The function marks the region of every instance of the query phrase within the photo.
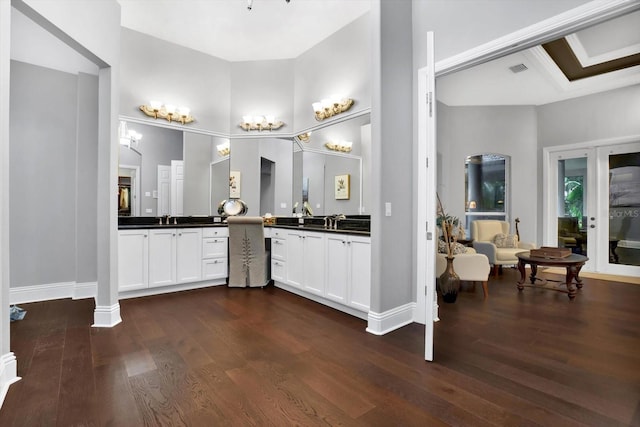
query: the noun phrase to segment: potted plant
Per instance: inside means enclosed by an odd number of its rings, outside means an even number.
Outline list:
[[[458,218],[450,215],[445,211],[438,194],[437,197],[437,225],[442,230],[446,252],[447,267],[441,275],[439,279],[439,286],[443,300],[448,303],[455,303],[460,287],[460,277],[455,273],[453,265],[454,256],[454,248],[457,242],[458,235],[460,230],[460,222]]]

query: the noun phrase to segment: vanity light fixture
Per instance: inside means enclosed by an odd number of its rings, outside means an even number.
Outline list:
[[[120,121],[118,132],[119,138],[119,143],[130,148],[132,146],[137,147],[143,135],[132,129],[128,129],[126,121]]]
[[[312,105],[315,115],[316,120],[320,121],[349,110],[354,103],[354,99],[347,98],[340,95],[333,95],[329,98],[323,99],[318,102],[314,102]]]
[[[324,144],[326,148],[335,151],[348,153],[352,151],[352,147],[353,143],[349,141],[341,141],[337,142],[328,142]]]
[[[227,142],[220,144],[219,143],[216,147],[219,155],[221,157],[229,156],[230,154],[230,142],[227,141]]]
[[[156,119],[160,118],[168,120],[169,122],[178,121],[184,125],[193,122],[195,119],[190,114],[190,109],[184,106],[178,107],[171,104],[163,104],[162,102],[151,100],[148,105],[142,105],[138,108],[148,116],[152,117]]]
[[[301,134],[296,137],[302,142],[309,142],[310,138],[312,132],[308,132]]]
[[[278,129],[285,124],[281,121],[277,120],[274,115],[260,116],[247,116],[242,116],[242,121],[239,126],[246,131],[255,130],[261,131],[265,130],[269,130],[269,131]]]

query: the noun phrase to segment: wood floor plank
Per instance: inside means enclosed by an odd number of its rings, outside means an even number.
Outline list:
[[[405,426],[640,426],[640,311],[640,286],[589,279],[572,302],[564,293],[527,287],[520,293],[515,285],[520,273],[506,267],[500,276],[489,279],[489,298],[483,298],[481,287],[465,284],[455,304],[440,303],[439,320],[434,326],[435,362],[424,362],[424,326],[413,323],[380,337],[365,332],[367,322],[274,287],[262,289],[233,289],[218,287],[121,301],[122,323],[112,328],[92,328],[94,302],[90,300],[57,300],[20,305],[28,311],[24,320],[11,324],[11,349],[16,354],[21,381],[11,386],[0,412],[0,426],[46,425],[155,426],[169,425],[280,426],[286,425]]]

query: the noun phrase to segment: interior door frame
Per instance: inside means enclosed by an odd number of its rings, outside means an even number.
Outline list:
[[[119,169],[123,169],[127,170],[132,171],[130,176],[132,179],[132,183],[131,187],[133,191],[132,192],[131,198],[133,206],[131,213],[132,216],[141,216],[140,179],[140,166],[136,165],[129,165],[123,164],[119,165]]]

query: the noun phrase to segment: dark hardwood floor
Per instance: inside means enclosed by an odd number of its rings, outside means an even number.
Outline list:
[[[120,301],[123,323],[113,328],[92,328],[93,300],[61,300],[20,305],[28,311],[24,320],[11,324],[11,346],[18,359],[19,382],[11,386],[0,413],[0,426],[243,426],[334,425],[357,426],[619,426],[640,425],[640,286],[587,279],[573,302],[562,292],[528,288],[519,293],[516,288],[517,270],[506,269],[501,277],[489,281],[489,299],[483,300],[481,286],[465,285],[455,305],[440,303],[440,320],[435,326],[435,363],[424,362],[424,327],[415,323],[381,337],[365,333],[366,322],[272,287],[261,289],[215,288]]]

